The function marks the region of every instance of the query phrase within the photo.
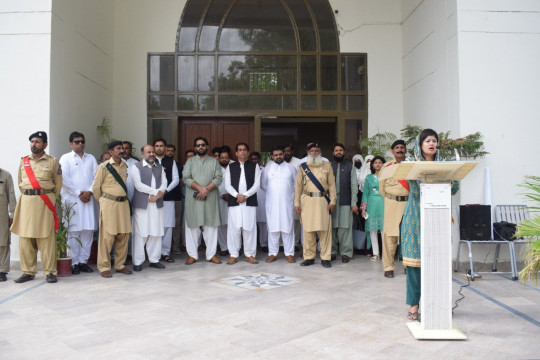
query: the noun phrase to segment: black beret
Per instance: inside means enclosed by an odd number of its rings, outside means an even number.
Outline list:
[[[406,146],[406,144],[404,140],[400,139],[399,139],[395,141],[394,141],[391,146],[391,149],[395,149],[393,148],[397,146],[397,145],[401,145]]]
[[[319,144],[317,143],[311,143],[307,148],[308,151],[313,148],[320,148]]]
[[[116,140],[111,142],[108,145],[108,150],[110,150],[119,145],[122,146],[122,141]]]
[[[48,142],[47,133],[43,131],[38,131],[29,136],[29,141],[33,140],[31,139],[34,138],[41,138],[45,144],[46,143]]]

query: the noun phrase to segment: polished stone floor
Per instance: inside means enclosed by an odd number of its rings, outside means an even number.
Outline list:
[[[454,312],[454,322],[469,338],[465,341],[420,341],[413,338],[406,324],[405,279],[402,267],[398,266],[395,279],[383,278],[381,262],[371,262],[366,256],[355,256],[347,265],[335,260],[331,269],[322,268],[318,259],[315,265],[306,268],[287,263],[282,254],[275,263],[265,264],[263,254],[258,254],[260,262],[257,266],[242,261],[234,265],[215,265],[202,260],[191,266],[184,265],[185,255],[176,255],[177,261],[160,270],[144,266],[143,271],[129,275],[116,274],[110,279],[101,278],[97,272],[61,278],[57,284],[47,284],[41,272],[34,281],[16,285],[13,281],[21,273],[13,270],[8,276],[8,281],[0,284],[0,360],[40,359],[342,359],[540,359],[540,288],[512,281],[507,274],[490,273],[461,290],[465,297]],[[453,273],[453,297],[458,300],[460,285],[466,283],[462,274]]]

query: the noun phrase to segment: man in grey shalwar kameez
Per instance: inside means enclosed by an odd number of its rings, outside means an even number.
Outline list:
[[[4,169],[0,169],[0,282],[7,280],[7,274],[10,268],[10,227],[12,223],[16,204],[16,201],[13,182],[11,174]]]
[[[333,227],[332,238],[332,260],[335,260],[338,250],[342,257],[342,263],[348,263],[353,253],[352,228],[353,220],[352,213],[358,214],[357,200],[358,186],[356,173],[351,162],[345,159],[345,145],[338,143],[333,147],[333,159],[331,163],[335,178],[337,197],[336,207],[332,215],[332,223]]]
[[[183,179],[186,186],[185,207],[185,215],[186,229],[185,233],[186,247],[189,257],[186,261],[186,265],[190,265],[194,263],[198,260],[198,239],[201,232],[201,226],[203,230],[203,235],[206,245],[206,259],[211,262],[219,265],[222,262],[216,257],[217,243],[217,228],[221,225],[219,208],[218,203],[219,198],[218,187],[222,181],[222,171],[218,161],[211,156],[207,155],[208,147],[208,141],[203,137],[197,137],[194,141],[196,156],[189,159],[186,163],[183,170]]]

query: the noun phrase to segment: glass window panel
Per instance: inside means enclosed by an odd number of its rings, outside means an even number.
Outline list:
[[[231,56],[219,56],[218,73],[218,82],[220,91],[292,91],[296,90],[296,56],[241,56],[243,55]]]
[[[317,91],[317,73],[316,56],[301,56],[301,90],[306,91]]]
[[[297,110],[297,96],[295,95],[284,95],[283,97],[282,95],[283,101],[283,110]]]
[[[183,91],[194,91],[195,72],[194,61],[194,56],[178,56],[178,90]]]
[[[325,95],[321,96],[321,110],[337,110],[338,106],[337,101],[337,96],[330,96]]]
[[[199,110],[214,110],[215,106],[215,97],[212,95],[199,95],[198,98]]]
[[[154,55],[149,58],[150,66],[150,91],[174,91],[174,56],[164,56]]]
[[[201,91],[213,91],[215,88],[215,81],[214,56],[198,56],[198,89]]]
[[[366,69],[364,56],[342,56],[341,60],[342,74],[342,90],[347,91],[366,91],[366,75],[367,71]]]
[[[226,51],[296,51],[296,43],[294,31],[289,16],[279,1],[264,2],[249,0],[239,0],[231,11],[223,27],[219,44],[219,50]]]
[[[342,96],[342,104],[343,110],[348,111],[356,111],[360,110],[361,111],[366,109],[366,96],[362,95],[356,96],[346,95],[348,96]]]
[[[320,51],[337,51],[337,37],[336,30],[334,25],[333,12],[328,1],[326,0],[311,0],[310,3],[315,14],[317,21],[319,31],[320,43]]]
[[[227,10],[230,5],[230,0],[214,0],[211,5],[206,15],[203,27],[202,28],[199,41],[199,51],[214,51],[215,49],[217,33],[224,14],[226,14]]]
[[[173,134],[172,127],[172,121],[169,119],[152,119],[152,134],[154,139],[160,138],[164,138],[167,142],[167,143],[172,142],[173,138],[172,140],[171,134]]]
[[[172,95],[149,95],[149,100],[148,108],[151,110],[173,110],[174,100],[174,96]]]
[[[177,47],[178,51],[195,51],[195,40],[200,20],[200,17],[207,2],[203,0],[198,0],[196,1],[189,1],[187,5],[182,19],[180,32]]]
[[[280,95],[220,95],[218,98],[219,110],[282,110],[284,106],[284,98]],[[289,102],[286,106],[292,106]]]
[[[292,13],[298,29],[300,41],[301,51],[316,51],[316,36],[314,27],[312,19],[310,14],[306,7],[304,0],[285,0],[288,6]]]
[[[338,75],[337,66],[337,56],[320,56],[321,66],[321,89],[324,91],[332,91],[337,90],[337,73]]]
[[[301,109],[304,110],[317,110],[317,96],[313,95],[304,95],[302,96],[301,97]]]
[[[177,98],[177,110],[195,110],[195,106],[194,95],[178,95]]]

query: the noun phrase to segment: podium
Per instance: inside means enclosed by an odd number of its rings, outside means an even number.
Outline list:
[[[420,304],[421,322],[414,321],[407,324],[414,337],[418,339],[445,340],[464,340],[468,337],[452,324],[452,282],[451,213],[451,180],[461,180],[478,164],[473,162],[424,162],[403,162],[396,166],[389,167],[393,174],[388,173],[382,174],[380,179],[390,177],[397,179],[419,180],[420,184],[421,246],[421,293]]]

